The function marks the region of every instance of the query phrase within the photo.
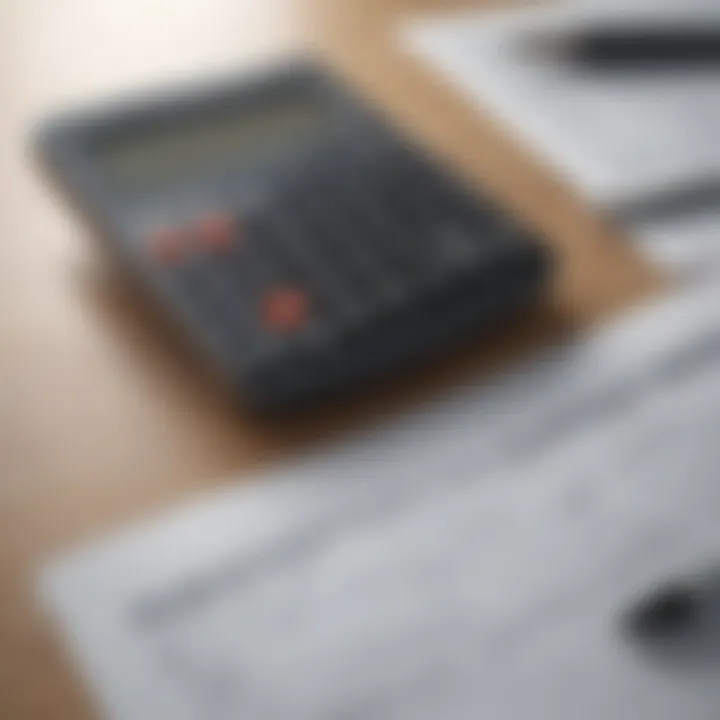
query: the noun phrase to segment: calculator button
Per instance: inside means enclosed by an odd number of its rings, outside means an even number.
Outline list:
[[[294,332],[303,329],[308,323],[310,319],[310,301],[308,295],[303,291],[289,287],[281,287],[270,290],[263,298],[262,314],[265,327],[274,331],[284,333]]]
[[[273,268],[280,285],[284,286],[313,288],[313,305],[316,311],[318,305],[322,307],[323,322],[339,328],[350,317],[355,317],[358,294],[346,277],[346,263],[329,249],[337,245],[336,238],[325,235],[315,221],[295,209],[291,213],[285,207],[282,212],[275,213],[271,219],[265,218],[265,231],[261,248],[264,258]]]
[[[187,256],[189,249],[185,232],[181,228],[169,227],[160,227],[150,233],[148,240],[148,246],[154,260],[162,264],[169,265],[177,264],[183,261]]]
[[[220,212],[209,213],[199,218],[195,226],[196,239],[204,250],[215,252],[221,252],[230,248],[234,243],[237,232],[236,224],[232,216],[228,214]]]
[[[345,186],[334,191],[325,207],[317,207],[314,211],[314,219],[323,235],[329,238],[337,247],[337,253],[341,261],[343,271],[357,276],[363,288],[363,296],[381,301],[392,301],[398,293],[398,273],[387,253],[388,247],[387,234],[389,229],[378,215],[378,208],[353,192],[352,187],[347,187],[347,181],[344,181]]]

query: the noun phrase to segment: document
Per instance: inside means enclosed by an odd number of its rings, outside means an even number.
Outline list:
[[[112,720],[423,720],[531,720],[541,716],[558,720],[711,720],[720,706],[716,656],[695,644],[714,642],[710,634],[671,646],[657,645],[628,631],[627,619],[657,587],[713,565],[720,556],[720,443],[720,290],[705,283],[662,299],[488,383],[458,389],[420,409],[307,458],[222,489],[54,561],[41,573],[40,599],[60,628],[103,716]]]
[[[665,1],[617,0],[567,0],[528,7],[467,10],[406,21],[401,36],[410,51],[419,55],[469,101],[494,116],[515,136],[520,144],[592,204],[617,215],[653,259],[684,271],[707,268],[707,262],[720,260],[720,243],[709,256],[707,226],[720,229],[720,212],[716,201],[720,175],[720,148],[714,138],[720,121],[720,74],[714,69],[689,73],[685,71],[592,73],[560,58],[540,55],[529,46],[540,37],[564,37],[595,24],[626,26],[676,23],[720,26],[720,3],[706,0]],[[666,197],[677,206],[677,216],[668,216],[665,204],[656,201]],[[697,194],[687,190],[697,187],[707,201],[698,207]]]

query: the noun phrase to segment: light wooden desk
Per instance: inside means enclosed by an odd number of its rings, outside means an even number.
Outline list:
[[[566,191],[532,166],[492,123],[481,121],[444,86],[394,47],[391,22],[404,11],[443,4],[413,0],[3,0],[0,4],[0,522],[0,717],[4,720],[81,720],[94,715],[51,629],[34,607],[30,585],[37,563],[91,534],[146,514],[215,484],[212,479],[272,457],[342,427],[370,421],[509,356],[526,350],[559,325],[585,325],[620,308],[651,289],[658,280]],[[488,184],[547,231],[562,262],[552,301],[532,319],[487,350],[469,350],[401,380],[384,383],[375,393],[282,428],[257,428],[237,413],[156,321],[126,293],[61,206],[50,197],[21,149],[32,119],[59,104],[122,87],[237,65],[309,38],[368,95],[384,105],[392,117],[455,164],[475,182]]]

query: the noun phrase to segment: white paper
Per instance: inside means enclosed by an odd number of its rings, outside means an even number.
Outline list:
[[[720,119],[720,77],[716,72],[690,73],[591,74],[574,70],[571,63],[543,60],[525,50],[528,39],[549,34],[572,34],[573,28],[590,26],[601,17],[624,25],[642,22],[650,11],[654,23],[677,20],[720,24],[720,4],[687,0],[680,4],[575,2],[511,10],[456,12],[447,18],[412,22],[407,32],[409,43],[445,72],[451,82],[514,128],[530,145],[593,199],[612,205],[621,204],[707,176],[716,177],[720,171],[720,154],[715,135]]]
[[[573,68],[572,64],[551,59],[541,60],[526,49],[529,38],[572,33],[574,28],[591,26],[600,19],[622,25],[644,22],[650,12],[654,23],[676,21],[720,24],[720,3],[704,0],[668,2],[628,0],[596,2],[574,1],[526,8],[460,11],[444,16],[414,19],[401,29],[405,42],[473,103],[496,116],[534,154],[596,206],[616,212],[635,208],[661,194],[720,178],[720,147],[715,136],[720,125],[720,74],[712,70],[701,73],[650,73],[590,74]],[[708,259],[708,225],[720,220],[720,210],[711,206],[695,214],[681,215],[668,223],[653,221],[641,226],[642,245],[655,260],[683,269],[702,267]],[[720,258],[720,243],[714,243],[713,264]]]
[[[691,213],[682,213],[675,217],[666,217],[634,223],[631,232],[637,244],[647,255],[663,266],[675,269],[692,279],[701,275],[716,274],[720,266],[720,207]]]
[[[658,582],[717,558],[720,546],[717,426],[720,421],[720,291],[705,285],[675,296],[513,372],[491,386],[465,388],[395,422],[261,478],[250,487],[231,487],[54,563],[42,576],[43,601],[60,623],[105,717],[115,720],[287,719],[302,720],[466,718],[584,720],[709,720],[718,716],[720,690],[712,667],[688,665],[669,671],[621,633],[621,617],[633,602]]]

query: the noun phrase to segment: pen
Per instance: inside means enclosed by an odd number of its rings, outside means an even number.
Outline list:
[[[690,27],[664,25],[657,27],[623,27],[619,26],[590,28],[572,34],[534,38],[530,43],[531,49],[540,51],[543,56],[550,56],[589,69],[603,70],[662,69],[701,69],[707,67],[720,66],[720,25],[705,27],[694,25]]]

